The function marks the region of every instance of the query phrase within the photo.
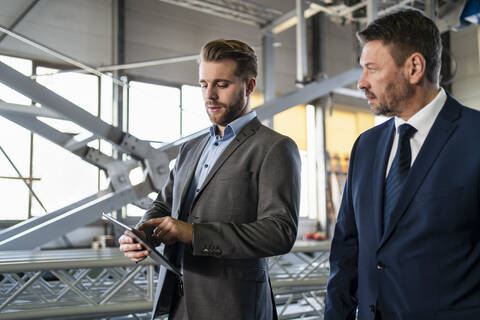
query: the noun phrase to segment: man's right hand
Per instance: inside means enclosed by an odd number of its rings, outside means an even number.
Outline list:
[[[126,257],[131,259],[132,261],[137,262],[141,261],[149,255],[149,251],[144,248],[141,244],[137,242],[131,237],[125,233],[118,240],[120,245],[119,250],[123,252]]]

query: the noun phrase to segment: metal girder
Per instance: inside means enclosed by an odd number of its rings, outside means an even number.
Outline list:
[[[353,82],[358,80],[362,72],[361,68],[355,68],[326,80],[311,83],[301,88],[299,88],[293,92],[265,103],[255,109],[257,116],[261,119],[265,119],[296,105],[308,103],[332,91],[337,88],[345,86]]]
[[[40,220],[34,218],[31,222],[15,226],[5,231],[0,232],[0,250],[9,250],[21,248],[26,249],[33,249],[74,229],[99,219],[102,212],[116,210],[129,203],[134,203],[146,208],[152,200],[147,197],[149,193],[160,190],[169,170],[168,165],[170,160],[176,157],[176,153],[154,149],[148,142],[140,140],[103,121],[67,100],[6,65],[0,62],[0,81],[36,102],[40,103],[42,107],[28,106],[0,103],[0,115],[44,137],[101,169],[105,170],[110,180],[109,188],[74,205],[58,210],[53,214],[48,214]],[[70,121],[90,131],[91,135],[83,139],[79,139],[74,135],[62,132],[37,118],[40,117],[54,118]],[[115,159],[87,145],[91,141],[98,138],[111,142],[112,146],[128,154],[133,158],[125,161]],[[129,173],[134,167],[142,166],[145,172],[145,180],[134,187],[129,180]],[[179,148],[174,145],[170,149]]]
[[[73,210],[77,208],[93,201],[97,199],[101,196],[105,194],[105,192],[100,192],[97,194],[93,195],[71,204],[65,207],[58,210],[52,212],[47,215],[44,215],[29,219],[19,223],[9,228],[3,230],[0,234],[0,242],[1,242],[17,234],[25,231],[35,226],[46,222],[50,219],[55,218],[69,211]]]
[[[42,117],[65,120],[66,118],[52,111],[45,108],[40,107],[36,107],[29,105],[25,105],[9,103],[0,100],[0,115],[8,115],[8,114],[20,116]]]
[[[36,5],[39,1],[40,0],[33,0],[25,9],[16,19],[9,27],[9,29],[13,30],[25,17]],[[0,35],[0,42],[2,42],[7,35],[5,32],[4,34]]]
[[[143,198],[151,191],[150,186],[144,183],[134,187],[97,197],[93,200],[67,211],[63,210],[58,214],[54,216],[46,215],[43,221],[32,221],[26,229],[27,224],[22,225],[23,232],[18,232],[15,226],[8,231],[14,234],[5,239],[0,242],[0,250],[24,250],[36,248],[40,245],[56,239],[67,233],[92,222],[99,220],[102,212],[110,212],[118,209],[127,204]]]
[[[2,319],[33,319],[81,317],[125,315],[138,312],[145,313],[152,309],[157,274],[154,270],[155,262],[149,258],[135,264],[115,248],[98,249],[14,251],[0,252],[0,296],[0,311]],[[300,241],[296,242],[291,252],[285,255],[269,258],[269,267],[273,291],[280,320],[304,318],[309,319],[317,319],[323,314],[325,289],[329,272],[328,261],[330,242]]]
[[[282,14],[279,10],[268,8],[262,6],[248,1],[228,0],[159,0],[159,1],[195,10],[222,17],[223,18],[237,21],[256,26],[262,26],[272,21]]]

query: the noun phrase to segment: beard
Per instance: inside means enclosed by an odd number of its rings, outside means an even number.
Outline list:
[[[375,115],[381,115],[390,117],[393,116],[399,116],[405,108],[405,104],[414,94],[414,86],[409,83],[402,75],[397,80],[389,83],[385,88],[383,95],[378,98],[378,105],[370,105],[371,112]],[[372,95],[377,97],[375,94],[367,89],[365,89],[365,94]]]
[[[243,98],[242,92],[240,92],[233,103],[229,104],[222,103],[210,100],[208,100],[205,104],[210,121],[214,124],[224,127],[230,123],[244,114],[247,106],[246,102]],[[212,114],[208,112],[208,107],[217,107],[221,108],[221,112],[216,113]]]

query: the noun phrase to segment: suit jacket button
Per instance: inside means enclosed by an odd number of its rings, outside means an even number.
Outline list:
[[[208,253],[210,251],[206,248],[204,249],[203,250],[204,253]]]
[[[383,270],[385,268],[385,264],[381,262],[378,262],[376,265],[377,270]]]
[[[372,305],[369,305],[369,308],[370,312],[375,313],[375,307],[372,303]]]

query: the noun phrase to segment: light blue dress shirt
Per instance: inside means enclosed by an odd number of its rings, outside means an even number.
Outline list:
[[[256,112],[253,111],[241,117],[236,119],[226,126],[224,132],[223,137],[218,136],[216,133],[216,126],[214,125],[209,128],[210,132],[210,136],[208,141],[197,164],[196,170],[183,204],[182,209],[181,217],[185,219],[187,218],[194,198],[199,191],[208,174],[215,163],[223,152],[245,125],[256,117]]]

